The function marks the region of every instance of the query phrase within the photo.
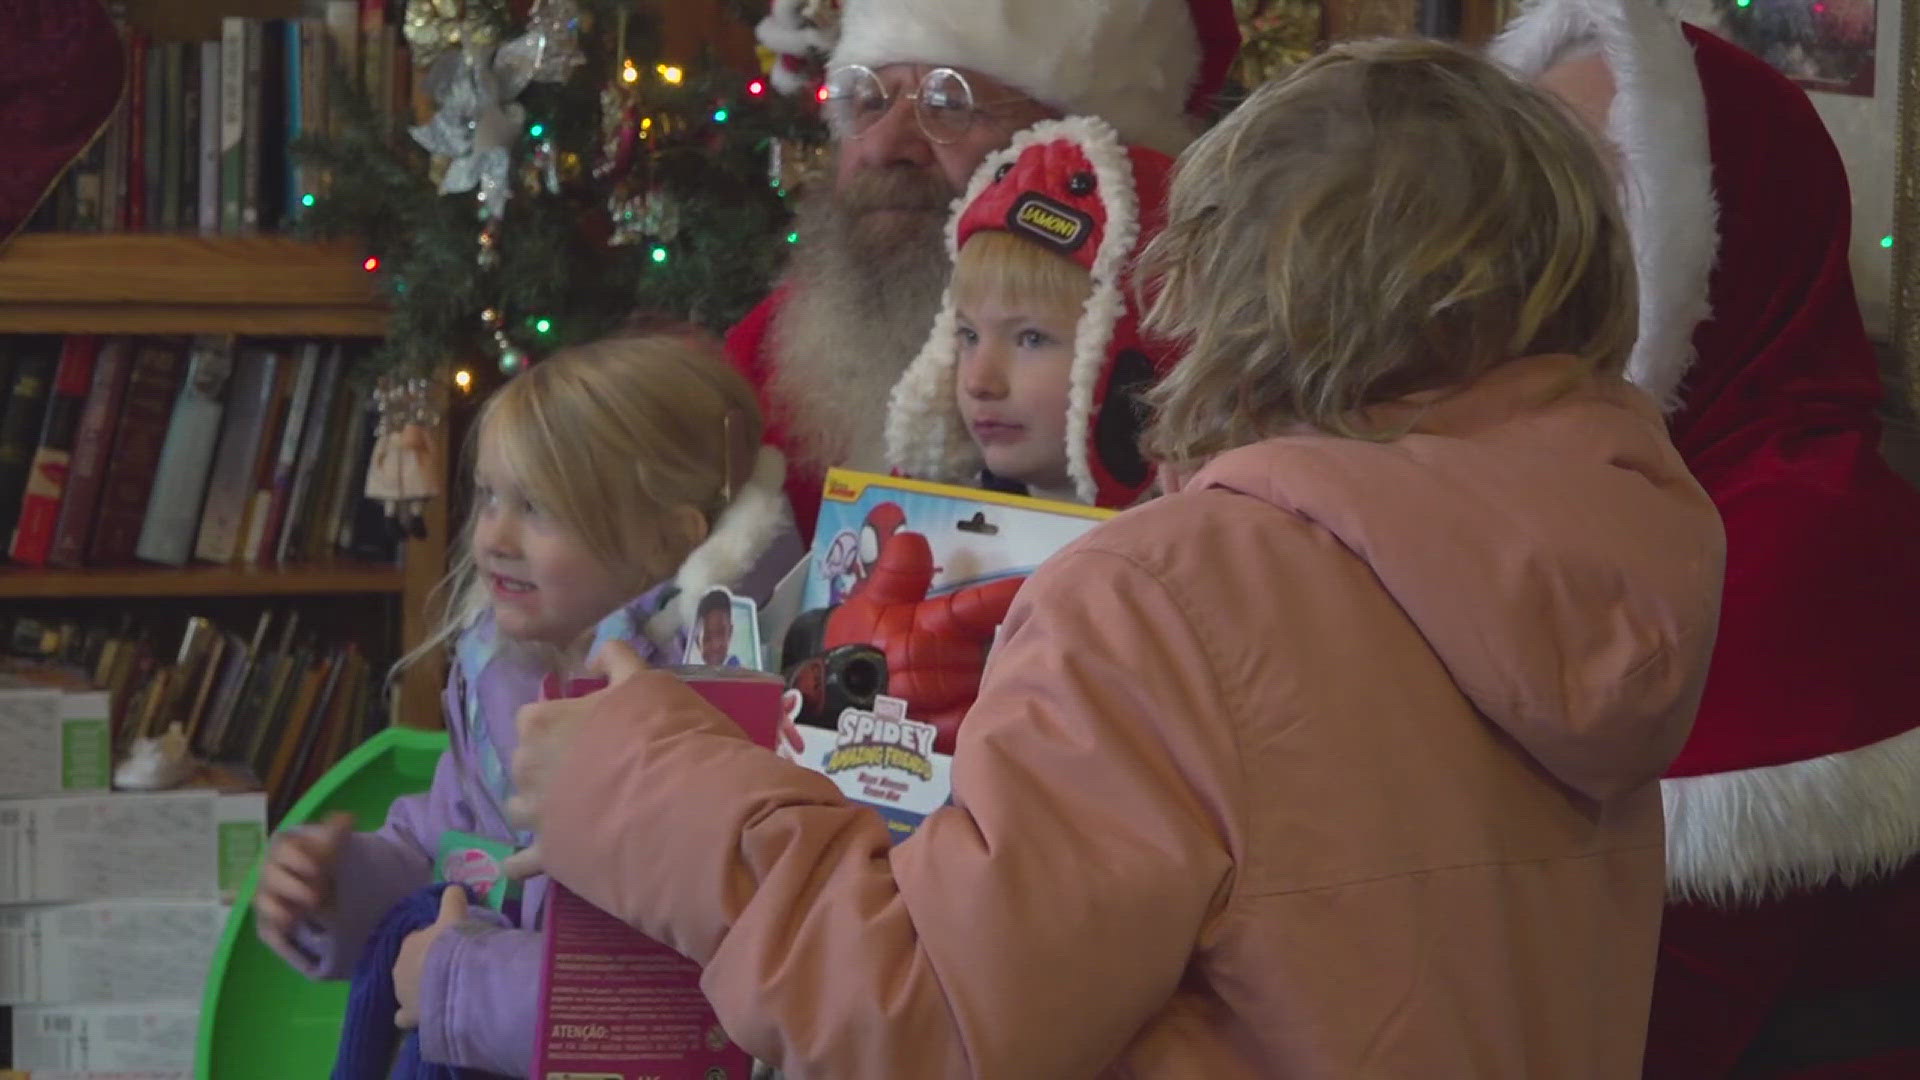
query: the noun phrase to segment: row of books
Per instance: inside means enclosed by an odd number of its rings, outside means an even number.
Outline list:
[[[303,624],[300,609],[262,611],[246,635],[200,615],[187,618],[177,647],[163,655],[158,628],[123,620],[113,625],[76,618],[15,617],[5,642],[15,659],[73,673],[75,684],[101,689],[114,758],[121,756],[135,739],[156,737],[178,724],[195,756],[212,763],[227,786],[263,788],[274,819],[343,755],[387,723],[383,677],[388,657],[370,658],[358,643],[326,641]],[[72,790],[43,783],[39,789],[0,790],[0,796]]]
[[[0,340],[0,533],[11,561],[26,566],[78,567],[144,561],[178,567],[190,562],[282,564],[325,560],[337,553],[382,563],[396,559],[396,543],[381,508],[360,497],[373,447],[374,413],[348,377],[348,353],[338,343],[254,341],[212,336],[139,338],[35,335]]]
[[[393,21],[400,0],[325,0],[321,15],[281,20],[225,16],[218,41],[157,41],[127,24],[124,1],[113,6],[127,46],[127,85],[114,117],[37,214],[29,228],[44,231],[154,231],[241,235],[274,231],[293,219],[322,185],[312,169],[292,162],[288,147],[304,134],[337,130],[342,103],[332,100],[338,84],[355,85],[387,120],[408,115],[413,89],[409,53]]]

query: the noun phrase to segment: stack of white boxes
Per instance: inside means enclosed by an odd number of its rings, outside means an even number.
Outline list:
[[[235,892],[254,861],[264,838],[265,796],[193,790],[146,794],[109,792],[108,695],[37,687],[0,674],[0,914],[0,1006],[8,1015],[10,1053],[0,1064],[35,1080],[188,1080],[193,1074],[201,991]]]

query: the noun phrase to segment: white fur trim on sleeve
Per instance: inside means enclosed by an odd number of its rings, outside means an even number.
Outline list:
[[[1835,881],[1850,885],[1894,871],[1920,854],[1920,727],[1853,751],[1778,766],[1661,781],[1666,816],[1668,897],[1726,905],[1756,902]]]
[[[1717,217],[1704,95],[1690,48],[1676,20],[1643,0],[1537,0],[1525,8],[1488,48],[1491,57],[1524,78],[1534,78],[1581,48],[1596,48],[1605,59],[1618,89],[1607,121],[1623,167],[1621,196],[1639,277],[1640,333],[1628,366],[1628,376],[1670,411],[1679,406],[1683,379],[1694,358],[1691,335],[1709,312],[1708,287],[1717,249]]]

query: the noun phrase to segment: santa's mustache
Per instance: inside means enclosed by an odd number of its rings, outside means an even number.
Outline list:
[[[937,170],[901,164],[861,169],[843,180],[836,190],[837,200],[842,210],[854,214],[888,211],[945,214],[958,194]]]

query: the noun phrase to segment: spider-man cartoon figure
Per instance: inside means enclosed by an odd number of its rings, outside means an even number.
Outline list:
[[[868,643],[885,653],[888,673],[886,693],[907,700],[913,718],[934,725],[938,732],[936,750],[951,754],[958,725],[977,694],[988,648],[1024,578],[1012,578],[976,585],[929,599],[927,594],[935,573],[931,549],[924,535],[895,527],[884,539],[878,539],[865,576],[844,601],[826,616],[825,647]],[[882,504],[867,521],[871,530],[879,511],[893,504]]]
[[[872,507],[857,533],[850,531],[837,536],[824,557],[822,571],[829,584],[829,602],[836,605],[847,599],[871,573],[882,549],[888,540],[906,526],[907,518],[904,509],[892,502],[882,502]]]

